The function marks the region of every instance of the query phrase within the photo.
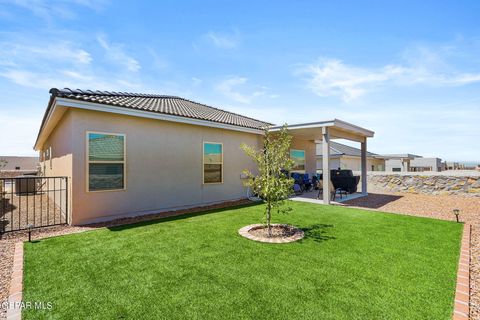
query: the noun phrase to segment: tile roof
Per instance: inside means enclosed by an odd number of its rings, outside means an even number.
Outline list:
[[[330,143],[330,155],[333,156],[339,156],[343,155],[350,156],[356,156],[360,157],[361,155],[361,150],[357,148],[349,146],[339,143],[332,141]],[[322,148],[322,144],[321,143],[317,145],[317,156],[322,156],[323,154]],[[370,157],[376,156],[378,154],[372,153],[367,151],[367,156]]]
[[[51,99],[58,97],[125,108],[152,112],[157,113],[209,121],[248,128],[259,129],[272,124],[265,122],[199,103],[190,100],[175,96],[118,92],[100,91],[82,90],[78,89],[74,90],[66,88],[62,89],[51,88]]]

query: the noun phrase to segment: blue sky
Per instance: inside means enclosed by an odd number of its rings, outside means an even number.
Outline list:
[[[377,134],[369,143],[370,151],[378,153],[411,153],[451,160],[480,161],[480,24],[478,17],[480,1],[436,1],[322,1],[164,1],[160,2],[79,0],[73,1],[0,1],[0,155],[34,155],[32,148],[49,96],[48,91],[51,87],[157,93],[177,95],[278,124],[316,121],[337,118],[374,130]]]

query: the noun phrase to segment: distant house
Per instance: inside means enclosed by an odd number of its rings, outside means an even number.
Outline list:
[[[33,157],[11,156],[0,156],[0,170],[11,171],[35,171],[38,169],[39,161],[39,157]]]
[[[355,171],[361,171],[361,151],[360,149],[336,142],[330,142],[330,169],[349,169]],[[367,151],[367,171],[385,171],[385,160],[376,158],[377,154]],[[317,146],[317,169],[321,170],[323,166],[323,158],[322,143],[320,142]]]
[[[260,149],[263,142],[264,128],[268,126],[273,133],[282,129],[278,126],[175,96],[63,89],[52,89],[49,103],[45,112],[34,148],[42,155],[42,175],[68,177],[68,218],[70,224],[83,224],[97,221],[205,205],[246,198],[249,194],[243,183],[245,176],[241,173],[245,169],[256,170],[254,163],[240,148],[242,142]],[[290,154],[295,161],[295,171],[312,176],[317,170],[315,141],[322,140],[327,142],[326,147],[334,139],[346,139],[360,143],[365,160],[367,138],[373,137],[374,132],[337,119],[309,123],[288,125],[289,133],[293,137]],[[362,170],[362,192],[366,195],[367,185],[366,170]],[[327,205],[330,200],[329,189],[325,187],[323,200]],[[323,176],[329,180],[329,171]]]
[[[433,171],[435,172],[444,170],[444,166],[440,158],[425,158],[421,156],[413,154],[386,154],[382,155],[377,155],[376,158],[385,160],[385,172],[414,172]]]
[[[442,159],[433,157],[429,158],[417,157],[410,161],[410,171],[417,172],[431,171],[436,172],[444,171],[445,170],[445,166],[443,162],[442,163]]]
[[[446,170],[462,170],[475,169],[475,164],[472,164],[470,167],[465,165],[465,163],[458,162],[446,161],[445,164]]]

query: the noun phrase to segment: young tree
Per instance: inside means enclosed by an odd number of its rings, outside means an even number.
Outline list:
[[[289,208],[283,209],[284,200],[288,198],[292,193],[294,180],[286,174],[293,166],[293,162],[290,158],[289,152],[292,138],[288,133],[286,125],[278,132],[271,132],[266,127],[263,143],[263,147],[260,151],[243,143],[241,147],[244,151],[257,165],[258,174],[254,174],[248,170],[244,170],[244,173],[248,178],[245,185],[250,187],[252,191],[265,201],[266,205],[265,214],[266,222],[268,230],[268,235],[272,236],[271,227],[271,215],[273,210],[280,212],[288,211]]]

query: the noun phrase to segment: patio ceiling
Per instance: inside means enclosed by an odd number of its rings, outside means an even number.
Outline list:
[[[359,142],[363,142],[367,138],[375,136],[373,131],[355,125],[338,119],[334,119],[332,120],[299,124],[287,125],[290,134],[295,137],[305,140],[323,140],[322,133],[323,128],[327,128],[331,139],[346,139]],[[282,126],[276,126],[269,129],[274,132],[281,130]]]

